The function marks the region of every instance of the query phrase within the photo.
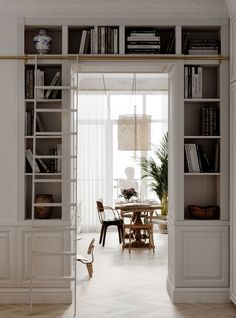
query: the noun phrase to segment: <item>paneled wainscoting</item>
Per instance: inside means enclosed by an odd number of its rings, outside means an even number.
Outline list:
[[[231,304],[181,304],[175,305],[171,303],[166,291],[167,261],[167,246],[168,236],[164,234],[155,234],[156,253],[151,251],[141,249],[133,250],[130,255],[127,250],[123,251],[118,243],[118,234],[113,232],[107,232],[106,247],[98,245],[99,234],[83,234],[83,238],[79,242],[79,252],[83,253],[86,249],[88,243],[93,236],[96,237],[94,271],[94,277],[89,281],[86,267],[78,263],[77,317],[82,318],[167,318],[236,318],[236,307]],[[73,307],[66,305],[40,305],[38,304],[33,306],[33,317],[42,318],[48,318],[52,317],[61,318],[73,318]],[[30,316],[29,305],[0,305],[0,318],[21,318]]]

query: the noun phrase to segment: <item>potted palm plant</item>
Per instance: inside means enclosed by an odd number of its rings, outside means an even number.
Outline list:
[[[162,206],[160,218],[167,220],[168,206],[168,133],[165,133],[159,146],[155,150],[155,158],[151,157],[147,159],[148,158],[142,157],[140,159],[140,163],[143,173],[142,178],[151,178],[150,184],[149,184],[152,190],[156,194],[160,201]],[[160,230],[167,230],[167,228],[163,229],[160,228]]]

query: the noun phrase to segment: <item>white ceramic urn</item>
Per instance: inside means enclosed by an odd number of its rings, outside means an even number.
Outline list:
[[[52,38],[48,35],[46,34],[46,30],[44,29],[40,29],[38,34],[33,39],[36,50],[38,54],[47,54],[51,46],[52,42]]]

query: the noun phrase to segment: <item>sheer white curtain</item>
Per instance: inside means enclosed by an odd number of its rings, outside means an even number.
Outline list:
[[[111,200],[112,196],[112,168],[111,149],[110,143],[112,139],[112,130],[108,121],[109,115],[106,97],[105,95],[79,95],[79,108],[78,123],[79,127],[78,132],[78,196],[82,203],[81,219],[82,221],[82,231],[95,231],[100,229],[96,207],[96,200],[100,198],[107,204],[112,204]]]

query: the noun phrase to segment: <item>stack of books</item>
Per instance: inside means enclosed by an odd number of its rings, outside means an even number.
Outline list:
[[[215,39],[191,39],[189,40],[188,49],[188,54],[191,55],[215,55],[219,54],[219,41]]]
[[[184,71],[184,98],[188,99],[195,98],[202,98],[202,67],[200,66],[185,66]]]
[[[156,54],[160,53],[161,43],[160,37],[157,33],[156,30],[134,30],[130,32],[130,33],[127,37],[127,42],[126,53],[129,54]]]

